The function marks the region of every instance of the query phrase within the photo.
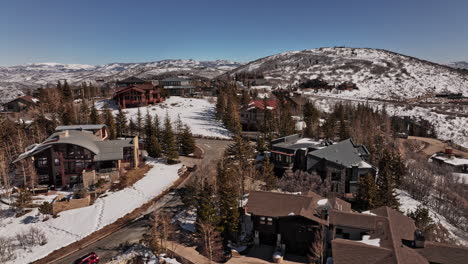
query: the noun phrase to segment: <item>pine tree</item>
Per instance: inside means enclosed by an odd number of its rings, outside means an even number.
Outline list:
[[[225,114],[224,115],[224,123],[227,129],[231,131],[234,135],[239,135],[242,131],[242,127],[240,121],[240,115],[238,107],[237,98],[235,95],[228,97],[228,100]]]
[[[263,162],[261,171],[262,175],[262,178],[265,182],[265,189],[267,190],[271,190],[275,188],[277,183],[277,178],[275,175],[274,170],[274,166],[270,161],[269,157],[267,156],[266,156]]]
[[[223,89],[220,89],[217,97],[216,110],[216,118],[219,120],[223,120],[224,118],[225,111],[226,107],[226,96]]]
[[[219,222],[218,210],[217,203],[215,197],[215,191],[213,187],[205,177],[203,182],[203,186],[198,192],[196,197],[197,219],[197,223],[208,223],[213,226],[217,226]]]
[[[141,113],[140,108],[138,108],[136,122],[137,131],[136,131],[138,136],[141,137],[143,129],[143,120],[142,115]]]
[[[154,134],[152,134],[150,138],[147,150],[150,157],[157,158],[161,157],[162,151],[160,143],[156,135]]]
[[[80,110],[78,117],[79,115],[79,123],[82,124],[88,124],[88,122],[90,111],[84,98],[83,98],[80,106]]]
[[[94,101],[93,100],[91,107],[89,119],[90,124],[100,124],[101,122],[101,120],[97,110],[95,106]]]
[[[68,102],[73,101],[73,95],[70,87],[67,81],[66,79],[62,87],[62,92],[64,100]]]
[[[377,187],[374,176],[370,173],[365,174],[367,175],[359,177],[359,185],[356,197],[356,204],[359,210],[364,211],[374,209],[378,203],[377,202]]]
[[[319,123],[320,113],[320,112],[311,101],[307,101],[304,106],[303,111],[304,121],[306,125],[306,127],[304,133],[306,137],[311,137],[315,138],[319,137],[317,129]]]
[[[280,100],[280,108],[279,129],[279,133],[281,137],[290,135],[295,133],[295,123],[292,117],[292,114],[289,106],[284,100]]]
[[[148,145],[150,141],[150,139],[154,130],[152,117],[151,116],[149,112],[148,107],[147,110],[144,123],[144,126],[145,138]]]
[[[172,126],[168,113],[166,113],[166,115],[163,134],[164,150],[165,153],[169,163],[173,163],[174,162],[179,158],[178,149],[176,142],[176,139],[173,130]]]
[[[123,137],[127,129],[127,120],[125,112],[123,112],[123,110],[119,108],[118,113],[116,116],[115,120],[116,126],[116,133],[117,137]]]
[[[109,139],[115,139],[116,137],[116,126],[114,118],[111,110],[104,110],[102,119],[106,125],[109,131]]]
[[[192,154],[195,150],[195,141],[192,134],[189,126],[185,125],[180,135],[180,154],[183,155],[187,155]]]
[[[61,114],[61,120],[63,125],[69,125],[76,124],[76,114],[75,109],[73,103],[66,103],[64,106],[64,108]]]
[[[137,127],[134,121],[132,120],[134,119],[130,119],[129,122],[129,132],[131,137],[132,135],[132,137],[136,135],[137,133]]]
[[[350,138],[350,133],[348,125],[346,121],[342,115],[340,118],[339,136],[340,140],[345,140],[349,138]]]
[[[383,155],[379,163],[379,172],[377,180],[378,193],[377,191],[378,205],[381,206],[388,206],[398,210],[400,204],[399,203],[395,193],[396,184],[395,183],[395,175],[392,166],[393,159],[393,155],[388,150],[384,150]]]
[[[217,191],[219,203],[220,217],[219,228],[222,232],[225,240],[236,237],[236,232],[238,231],[239,219],[239,212],[238,208],[239,204],[239,191],[238,186],[235,180],[235,172],[232,168],[228,167],[225,160],[221,160],[218,164],[217,181],[216,180],[217,187]]]

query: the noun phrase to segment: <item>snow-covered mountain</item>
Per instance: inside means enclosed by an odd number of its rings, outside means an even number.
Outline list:
[[[340,96],[357,98],[395,99],[411,98],[427,94],[447,91],[454,92],[461,92],[468,97],[468,73],[445,66],[407,56],[384,50],[364,48],[337,48],[321,48],[308,50],[287,52],[259,59],[244,65],[228,73],[232,76],[240,72],[261,73],[275,87],[283,88],[292,85],[296,85],[306,80],[320,78],[332,84],[337,84],[347,81],[357,84],[359,89],[351,92],[343,92]]]
[[[468,71],[468,61],[458,61],[456,62],[452,62],[448,64],[447,65],[447,66],[457,69],[467,69]]]
[[[99,79],[107,81],[125,78],[131,76],[136,76],[144,78],[168,73],[185,74],[192,74],[198,76],[209,78],[213,78],[237,67],[242,64],[227,60],[205,61],[190,60],[165,60],[152,62],[136,63],[112,63],[99,66],[76,64],[44,63],[37,63],[7,67],[0,67],[0,102],[3,102],[22,94],[27,89],[33,89],[50,84],[54,84],[59,80],[66,79],[69,83],[74,84],[80,83],[84,81],[89,82],[94,82]]]

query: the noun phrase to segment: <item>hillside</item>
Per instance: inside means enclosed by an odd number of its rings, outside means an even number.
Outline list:
[[[300,84],[303,81],[320,78],[331,84],[339,84],[349,80],[357,85],[359,90],[351,92],[343,92],[340,96],[357,98],[394,99],[412,98],[429,93],[450,91],[451,92],[461,92],[468,96],[468,73],[445,66],[384,50],[364,48],[338,48],[321,48],[308,50],[287,52],[259,59],[244,65],[228,73],[232,76],[238,73],[261,73],[270,82],[273,87],[283,88]]]
[[[454,62],[447,64],[447,66],[457,69],[464,69],[468,70],[468,61],[456,61],[458,62]]]
[[[114,63],[98,66],[75,64],[43,63],[38,63],[7,67],[0,67],[0,103],[21,94],[27,89],[34,89],[49,84],[54,84],[61,79],[65,79],[72,84],[80,83],[84,81],[90,82],[94,82],[99,79],[107,81],[126,78],[130,76],[147,77],[157,76],[163,74],[192,74],[198,76],[209,78],[213,78],[240,65],[239,63],[225,60],[207,61],[183,60],[164,60],[160,61],[139,63]]]

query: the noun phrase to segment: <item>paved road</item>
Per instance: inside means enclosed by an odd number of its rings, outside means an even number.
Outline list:
[[[141,217],[133,222],[129,225],[110,235],[60,260],[52,263],[68,264],[73,263],[73,261],[90,252],[96,252],[103,263],[110,260],[121,253],[122,246],[126,244],[136,243],[142,239],[144,234],[147,233],[149,222],[147,217]],[[191,159],[194,164],[186,164],[189,166],[202,163],[209,164],[215,164],[217,159],[222,155],[226,147],[233,142],[226,141],[203,139],[196,139],[196,144],[204,150],[205,154],[203,160],[199,160]],[[164,196],[153,205],[146,211],[146,215],[159,210],[162,208],[173,208],[181,204],[179,197],[174,190],[173,191]],[[179,188],[183,186],[182,183]]]

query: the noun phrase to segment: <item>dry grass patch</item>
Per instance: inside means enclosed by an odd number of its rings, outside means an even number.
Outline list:
[[[153,167],[151,166],[146,164],[134,169],[130,170],[125,173],[120,177],[120,182],[113,186],[114,191],[115,190],[120,190],[131,186],[144,177],[148,171]]]

